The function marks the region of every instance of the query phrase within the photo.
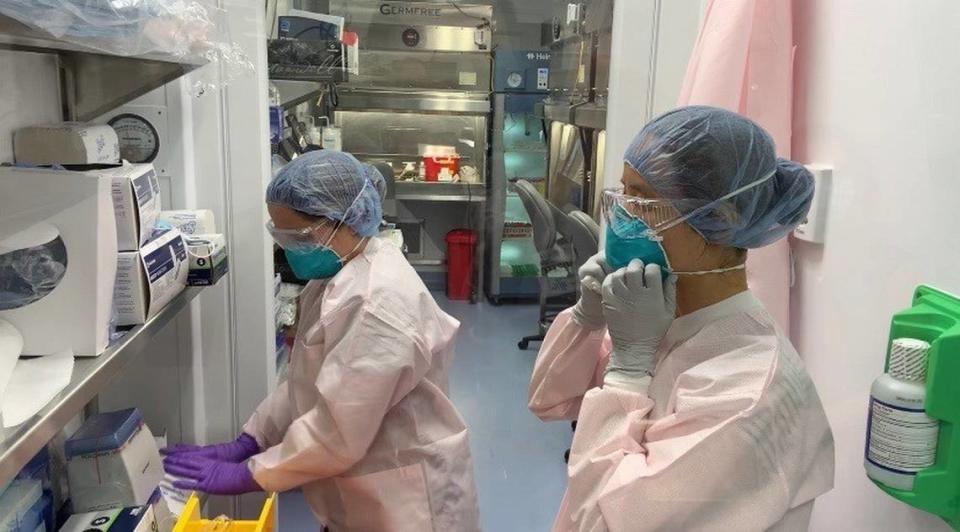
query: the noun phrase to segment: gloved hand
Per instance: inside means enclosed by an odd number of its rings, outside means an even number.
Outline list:
[[[675,318],[676,306],[676,277],[672,276],[663,281],[660,266],[655,264],[645,266],[639,259],[634,259],[627,267],[607,276],[603,286],[603,313],[606,320],[613,347],[605,378],[619,385],[638,385],[645,378],[653,375],[656,363],[655,356],[660,343]]]
[[[254,438],[248,434],[242,433],[235,441],[205,446],[179,444],[173,447],[161,449],[160,453],[165,456],[193,456],[211,459],[219,461],[237,463],[245,461],[260,452],[259,446]]]
[[[602,303],[602,285],[609,272],[609,267],[606,262],[605,254],[600,252],[589,259],[578,271],[578,276],[580,284],[580,298],[572,310],[573,319],[582,327],[588,329],[599,329],[605,325]]]
[[[168,474],[182,478],[173,483],[174,487],[180,489],[218,495],[239,495],[263,490],[254,479],[247,462],[239,463],[222,462],[195,456],[168,456],[164,461],[164,469]]]

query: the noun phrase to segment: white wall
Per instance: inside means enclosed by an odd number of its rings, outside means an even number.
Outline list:
[[[603,183],[607,186],[614,186],[619,183],[622,173],[624,152],[638,132],[651,118],[675,107],[690,55],[698,32],[702,0],[617,0],[615,4],[607,137]]]
[[[960,192],[957,157],[960,134],[960,60],[957,55],[956,32],[960,18],[960,4],[951,0],[902,1],[898,0],[798,0],[797,33],[799,42],[794,154],[800,161],[830,164],[835,167],[835,190],[830,203],[827,242],[824,247],[797,244],[797,282],[792,306],[794,341],[806,361],[826,407],[837,442],[836,490],[818,500],[811,530],[950,530],[941,520],[912,509],[883,494],[866,479],[862,466],[866,405],[870,383],[882,370],[891,314],[908,306],[915,286],[924,282],[960,294],[960,252],[956,231],[956,200]]]
[[[61,112],[59,90],[59,80],[56,57],[52,55],[17,52],[0,50],[0,162],[13,162],[13,133],[17,128],[44,123],[54,123],[61,120]]]

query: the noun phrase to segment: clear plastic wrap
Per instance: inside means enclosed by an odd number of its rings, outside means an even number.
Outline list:
[[[62,239],[58,236],[46,244],[8,252],[0,251],[0,310],[10,310],[24,307],[41,299],[53,291],[65,275],[67,267],[66,249]]]
[[[253,65],[244,52],[231,38],[226,12],[207,0],[0,0],[0,13],[61,40],[113,55],[126,56],[151,56],[158,59],[169,57],[178,61],[218,64],[221,68],[208,68],[200,75],[194,76],[195,88],[200,91],[225,84],[233,79],[253,71]]]

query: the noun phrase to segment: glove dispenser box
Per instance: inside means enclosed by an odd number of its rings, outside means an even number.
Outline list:
[[[75,513],[92,512],[106,509],[147,505],[163,477],[162,462],[153,436],[137,408],[91,416],[65,443],[65,450],[72,505]]]
[[[897,314],[893,317],[889,346],[896,338],[915,338],[931,344],[928,357],[925,406],[926,415],[940,421],[935,464],[916,473],[912,491],[900,490],[875,482],[878,487],[893,497],[914,507],[940,516],[955,529],[960,529],[960,507],[957,503],[960,498],[960,386],[956,385],[960,377],[960,298],[927,286],[919,286],[915,293],[912,307]]]

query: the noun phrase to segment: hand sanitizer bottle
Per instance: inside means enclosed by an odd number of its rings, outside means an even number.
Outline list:
[[[927,360],[930,344],[924,341],[910,338],[899,338],[892,341],[889,365],[889,372],[877,378],[872,385],[868,421],[865,460],[865,467],[868,477],[889,487],[902,490],[912,490],[917,472],[934,465],[936,457],[939,428],[939,421],[928,416],[925,411]]]

